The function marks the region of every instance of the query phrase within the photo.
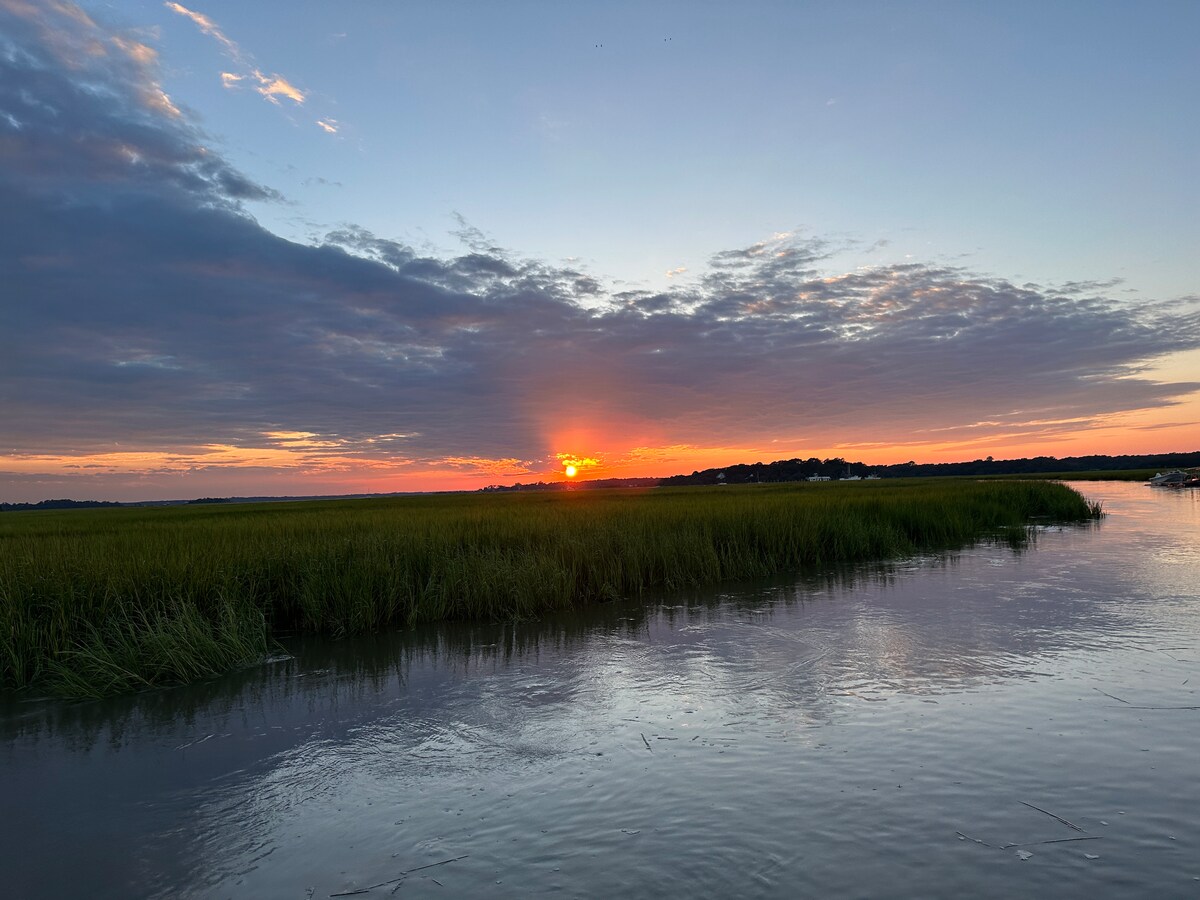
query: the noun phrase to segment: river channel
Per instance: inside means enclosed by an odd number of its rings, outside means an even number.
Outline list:
[[[1116,483],[1076,484],[1108,513],[1097,525],[1041,528],[1025,550],[993,545],[843,572],[744,584],[663,599],[656,607],[610,604],[567,617],[504,627],[442,627],[352,641],[292,643],[278,660],[204,684],[93,703],[7,702],[0,706],[0,895],[25,898],[318,898],[367,889],[353,897],[1059,897],[1200,897],[1200,493]]]

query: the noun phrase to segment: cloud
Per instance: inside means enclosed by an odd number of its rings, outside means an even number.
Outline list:
[[[165,2],[164,6],[168,9],[191,20],[205,34],[215,39],[226,51],[230,56],[241,61],[241,51],[237,44],[225,35],[212,19],[201,13],[191,10],[176,2]]]
[[[348,479],[370,472],[449,471],[488,477],[556,468],[555,459],[672,461],[699,447],[879,445],[1043,439],[1096,427],[1120,413],[1169,407],[1200,385],[1148,378],[1146,361],[1200,346],[1200,317],[1193,306],[1118,302],[1093,282],[1045,289],[949,266],[914,262],[844,272],[829,268],[836,248],[818,235],[781,235],[712,254],[705,268],[661,291],[619,291],[582,269],[514,254],[462,222],[462,253],[440,258],[351,225],[330,233],[316,246],[289,242],[260,227],[241,204],[276,195],[242,175],[204,144],[196,126],[152,98],[158,81],[154,54],[131,52],[91,20],[46,6],[33,15],[5,0],[0,9],[0,261],[6,282],[0,312],[0,398],[8,424],[0,467],[26,480],[88,464],[113,472],[256,472],[288,471]],[[63,48],[102,47],[82,57]]]
[[[339,124],[335,119],[329,118],[316,120],[316,125],[329,134],[336,134],[339,130]]]
[[[555,458],[562,467],[571,466],[578,470],[593,469],[602,466],[602,460],[598,458],[559,452],[555,454]]]
[[[303,104],[305,100],[305,93],[293,85],[280,75],[265,76],[256,69],[251,74],[260,83],[256,90],[269,101],[278,105],[278,98],[283,97],[291,100],[297,104]]]
[[[331,180],[318,176],[311,176],[304,179],[302,184],[307,187],[318,185],[341,188],[345,186],[339,181]]]
[[[286,98],[299,105],[304,104],[307,94],[278,73],[267,74],[258,68],[238,44],[228,37],[212,19],[201,13],[190,9],[176,2],[164,2],[166,8],[192,21],[202,32],[216,40],[228,58],[243,68],[243,73],[221,72],[220,76],[224,87],[232,89],[237,88],[249,77],[256,85],[255,90],[272,104],[279,105],[279,98]]]
[[[509,478],[531,474],[535,470],[529,467],[535,463],[514,458],[504,458],[496,459],[474,456],[472,457],[446,457],[440,460],[442,464],[470,475]]]
[[[0,8],[5,27],[0,33],[0,151],[6,183],[14,188],[53,193],[62,201],[95,202],[117,190],[141,190],[163,201],[175,189],[194,194],[188,204],[194,207],[200,194],[206,203],[233,203],[249,199],[264,200],[278,198],[275,192],[251,182],[205,146],[202,133],[183,118],[159,85],[156,53],[133,39],[106,31],[73,7],[57,3],[42,7],[7,0]],[[64,246],[51,234],[47,234],[41,249]]]
[[[157,61],[157,52],[131,36],[110,32],[98,27],[85,12],[73,4],[56,2],[45,5],[19,0],[1,0],[0,10],[12,25],[11,34],[0,33],[0,46],[9,55],[21,52],[27,40],[34,40],[45,63],[74,72],[74,93],[87,93],[87,72],[103,70],[124,81],[126,100],[151,112],[178,117],[179,112],[153,75]],[[6,116],[10,127],[19,127],[22,119],[10,111]],[[36,97],[23,98],[25,108],[38,106]]]

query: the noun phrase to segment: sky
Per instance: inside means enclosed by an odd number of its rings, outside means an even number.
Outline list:
[[[1193,2],[550,3],[329,3],[0,0],[0,500],[179,498],[441,490],[577,477],[659,476],[736,463],[833,456],[873,463],[1200,450],[1200,74],[1200,4]]]

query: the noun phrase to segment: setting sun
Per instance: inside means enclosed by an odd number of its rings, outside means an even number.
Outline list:
[[[574,453],[560,452],[554,455],[561,467],[564,475],[567,479],[575,478],[582,470],[588,470],[594,475],[596,470],[600,465],[600,459],[596,457],[579,455]]]

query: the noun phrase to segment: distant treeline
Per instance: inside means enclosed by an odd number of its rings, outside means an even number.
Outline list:
[[[125,505],[117,502],[99,501],[80,501],[68,499],[52,499],[33,503],[0,503],[0,511],[70,509],[100,507],[117,507]]]
[[[885,477],[900,475],[917,476],[958,475],[1026,474],[1054,472],[1082,472],[1112,470],[1165,469],[1200,467],[1200,451],[1176,453],[1114,456],[1098,455],[1058,458],[1051,456],[1002,460],[988,459],[957,463],[923,464],[909,463],[878,468],[879,473]]]
[[[1012,475],[1045,473],[1187,468],[1200,466],[1200,451],[1195,452],[1139,455],[1063,457],[1043,456],[1008,460],[978,459],[967,462],[920,464],[912,461],[900,464],[877,466],[835,458],[822,460],[815,458],[782,460],[770,463],[743,464],[694,472],[690,475],[679,475],[661,480],[662,485],[698,485],[760,483],[771,483],[803,480],[815,475],[836,479],[874,474],[884,478],[906,477]]]
[[[881,474],[881,467],[870,467],[860,462],[848,462],[841,458],[821,460],[814,457],[807,460],[796,459],[782,460],[769,463],[740,464],[726,467],[695,471],[690,475],[678,475],[663,479],[659,483],[664,486],[764,483],[800,481],[815,476],[838,479],[854,476],[863,477],[874,473]]]

